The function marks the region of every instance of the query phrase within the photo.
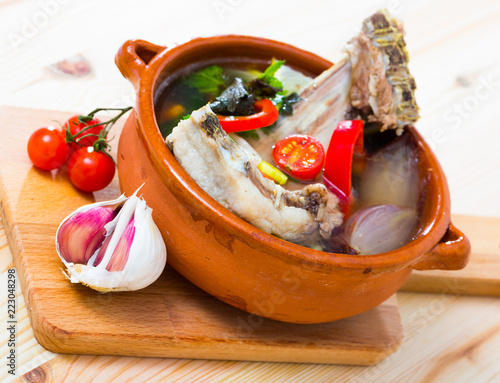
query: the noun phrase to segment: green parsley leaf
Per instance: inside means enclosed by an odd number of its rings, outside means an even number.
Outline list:
[[[283,88],[283,84],[275,77],[275,75],[277,71],[285,62],[285,60],[277,60],[273,59],[270,66],[264,71],[262,75],[261,75],[257,78],[276,88]]]
[[[262,132],[269,136],[276,126],[276,122],[274,122],[274,123],[268,126],[261,128]]]
[[[237,134],[241,137],[245,139],[251,139],[258,140],[259,138],[259,134],[255,131],[257,130],[248,130],[250,131],[245,131],[237,132]]]
[[[203,93],[212,93],[218,95],[227,87],[226,82],[226,76],[223,68],[217,65],[211,65],[193,73],[187,76],[184,81],[190,86],[196,88]]]

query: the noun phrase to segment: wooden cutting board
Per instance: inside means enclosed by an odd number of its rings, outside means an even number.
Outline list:
[[[61,219],[81,205],[100,200],[112,199],[119,194],[116,179],[111,186],[95,195],[80,193],[69,184],[64,170],[50,173],[39,171],[32,166],[26,154],[26,143],[31,132],[38,127],[67,119],[70,115],[66,113],[19,108],[1,107],[0,112],[0,126],[3,148],[0,154],[0,209],[20,279],[35,335],[42,345],[52,351],[66,353],[273,361],[356,364],[371,364],[379,362],[396,350],[402,339],[402,329],[396,302],[392,299],[366,313],[339,321],[320,325],[293,325],[262,319],[229,306],[201,291],[168,267],[157,283],[143,290],[131,293],[99,294],[82,286],[69,284],[60,271],[62,264],[55,252],[54,233]],[[461,272],[416,272],[404,287],[408,290],[452,293],[499,294],[498,231],[500,219],[485,219],[474,217],[454,217],[454,223],[471,238],[473,250],[470,266]],[[115,136],[121,126],[115,126]]]
[[[94,195],[77,192],[68,181],[65,169],[51,172],[40,171],[32,166],[26,153],[26,144],[30,134],[38,127],[53,124],[53,120],[64,121],[72,115],[66,113],[17,108],[1,107],[0,112],[0,128],[2,140],[0,155],[0,209],[35,336],[40,344],[51,351],[62,353],[266,361],[354,364],[373,364],[379,362],[397,350],[402,341],[403,331],[395,296],[367,313],[331,323],[312,325],[300,325],[277,322],[252,315],[221,302],[197,288],[168,266],[158,281],[147,288],[136,292],[100,294],[81,285],[72,284],[61,274],[63,265],[56,254],[54,240],[56,229],[63,218],[78,207],[99,200],[113,199],[119,194],[117,179],[105,190]]]

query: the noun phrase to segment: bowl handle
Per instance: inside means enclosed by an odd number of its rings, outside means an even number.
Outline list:
[[[128,40],[119,49],[115,57],[115,62],[121,73],[126,78],[137,88],[140,79],[147,67],[150,61],[159,53],[166,49],[166,47],[153,44],[143,40]]]
[[[445,234],[437,245],[423,257],[422,261],[412,266],[413,269],[420,270],[431,270],[435,269],[446,270],[458,270],[464,268],[468,262],[471,250],[470,242],[464,234],[451,223],[450,224]]]

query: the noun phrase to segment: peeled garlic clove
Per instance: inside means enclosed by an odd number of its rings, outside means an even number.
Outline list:
[[[152,219],[152,210],[146,204],[144,200],[136,197],[137,190],[132,196],[127,198],[123,196],[116,200],[89,205],[79,209],[63,221],[56,235],[57,250],[67,269],[68,276],[74,284],[79,282],[101,292],[135,290],[143,288],[154,282],[161,274],[166,264],[166,247],[159,231]],[[97,214],[93,210],[102,206],[111,207],[114,215],[119,208],[119,210],[115,217],[105,225],[106,235],[86,263],[77,263],[73,257],[61,254],[62,247],[59,242],[59,232],[66,222],[70,222],[72,216],[82,212],[91,215]],[[77,240],[72,237],[72,230],[64,229],[70,236],[67,241]]]

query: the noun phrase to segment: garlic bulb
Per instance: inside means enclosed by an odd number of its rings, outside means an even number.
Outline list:
[[[81,207],[64,219],[61,223],[56,234],[56,249],[67,270],[66,276],[74,283],[81,283],[101,292],[118,291],[128,291],[141,289],[153,283],[161,274],[166,264],[166,247],[159,231],[152,218],[152,209],[147,206],[144,200],[136,196],[137,191],[130,197],[121,196],[115,200],[96,203]]]

